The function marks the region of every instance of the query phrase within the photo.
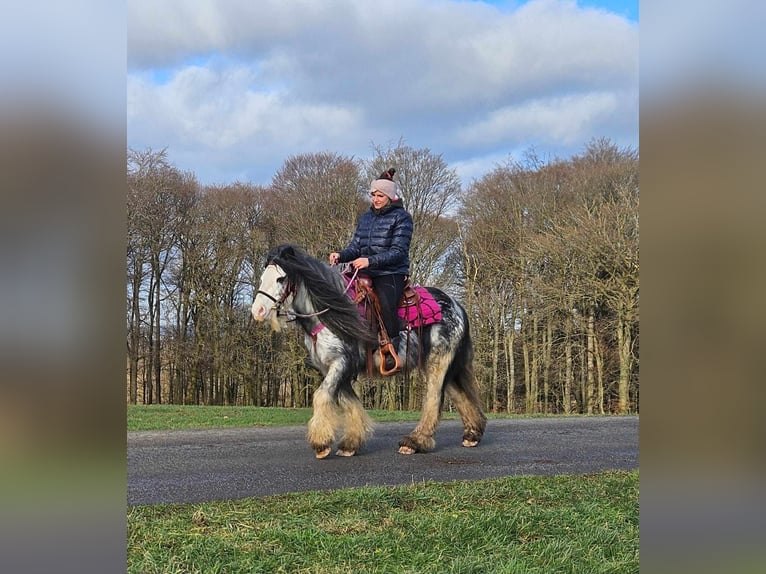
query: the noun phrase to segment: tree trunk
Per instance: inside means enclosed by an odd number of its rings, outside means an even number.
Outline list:
[[[514,395],[515,387],[515,361],[514,352],[515,330],[514,326],[512,325],[510,333],[506,338],[506,350],[507,372],[508,372],[506,384],[506,412],[511,413],[513,408],[515,407],[515,399]]]
[[[563,390],[562,397],[564,414],[571,414],[572,389],[573,383],[573,367],[572,346],[572,342],[569,331],[568,327],[565,342],[565,368]],[[569,325],[569,320],[566,321]]]
[[[528,398],[527,409],[527,413],[538,413],[539,380],[539,363],[540,345],[538,340],[539,332],[537,314],[533,318],[532,348],[530,382],[530,394]]]
[[[578,338],[580,344],[578,349],[579,365],[579,389],[580,403],[578,406],[578,413],[583,414],[587,412],[588,397],[587,380],[587,334],[585,334],[585,343],[582,342],[582,334]]]
[[[552,359],[552,348],[553,328],[552,321],[548,320],[546,323],[546,330],[544,334],[543,359],[543,383],[544,387],[543,394],[543,412],[547,414],[551,410],[549,409],[550,387],[550,375]]]
[[[493,403],[492,407],[494,412],[499,411],[499,373],[500,351],[500,323],[498,322],[493,330],[492,351],[491,382],[492,395]]]
[[[596,395],[597,406],[599,414],[604,414],[604,391],[603,368],[603,357],[600,342],[599,344],[599,339],[594,333],[594,350],[596,373]]]
[[[178,381],[180,400],[180,404],[186,404],[188,389],[188,373],[187,332],[190,318],[189,309],[189,297],[183,288],[181,294],[180,314],[178,326],[178,338],[177,359],[179,364],[178,375]]]
[[[149,323],[147,333],[148,336],[147,341],[148,348],[146,354],[147,358],[146,363],[146,369],[144,389],[144,404],[154,404],[154,391],[152,375],[154,371],[154,345],[155,347],[154,335],[155,331],[154,326],[159,319],[155,317],[156,313],[156,307],[154,303],[155,294],[154,283],[155,277],[152,275],[148,292],[147,299],[149,314]]]
[[[140,269],[135,269],[132,286],[131,319],[131,333],[129,353],[129,382],[130,404],[137,404],[137,391],[138,369],[140,338],[141,334],[139,297],[140,291]]]
[[[587,343],[586,368],[587,369],[586,384],[586,393],[587,399],[586,404],[587,414],[594,414],[596,398],[595,365],[595,319],[594,314],[590,311],[587,321],[587,333],[586,331]]]
[[[160,308],[161,270],[158,254],[153,262],[156,274],[154,287],[155,291],[154,303],[155,307],[153,329],[154,327],[153,367],[154,365],[154,377],[156,388],[156,400],[157,404],[162,404],[161,387],[161,315]]]
[[[617,410],[618,414],[626,414],[629,409],[629,388],[632,358],[631,357],[631,348],[632,342],[630,330],[630,322],[620,318],[617,327],[617,335],[619,359],[618,400]]]
[[[531,382],[531,372],[530,357],[528,341],[524,338],[522,342],[522,350],[524,365],[525,396],[525,413],[530,413]]]

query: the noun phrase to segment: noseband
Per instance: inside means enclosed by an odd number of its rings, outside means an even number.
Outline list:
[[[275,309],[281,306],[284,302],[289,294],[289,288],[286,288],[282,295],[280,299],[275,298],[270,294],[266,292],[261,290],[257,290],[256,294],[264,295],[266,297],[271,300],[276,304]]]

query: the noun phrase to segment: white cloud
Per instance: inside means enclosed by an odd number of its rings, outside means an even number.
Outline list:
[[[169,151],[179,150],[191,155],[197,149],[200,157],[216,158],[228,154],[248,162],[259,156],[279,154],[271,160],[280,162],[295,153],[322,150],[330,142],[341,139],[356,130],[359,122],[357,115],[352,109],[317,103],[291,101],[289,93],[277,90],[260,92],[251,88],[256,76],[249,68],[239,67],[220,70],[191,66],[179,70],[168,82],[158,85],[136,76],[128,79],[128,122],[132,127],[131,139],[155,148],[169,146]],[[152,140],[162,142],[151,146]]]
[[[128,137],[130,146],[168,147],[171,161],[183,154],[190,165],[179,166],[199,174],[214,170],[222,152],[244,158],[236,173],[247,173],[266,183],[290,154],[327,150],[359,157],[370,154],[370,143],[385,144],[403,138],[408,145],[427,148],[459,161],[485,154],[499,156],[526,143],[582,147],[593,137],[632,138],[637,145],[638,25],[608,13],[578,8],[576,1],[534,0],[514,10],[508,5],[501,9],[482,3],[427,0],[392,0],[379,4],[351,0],[295,1],[130,0],[129,7]],[[258,161],[257,171],[244,166]],[[227,155],[226,165],[237,166]]]
[[[482,146],[509,141],[509,133],[512,140],[520,143],[530,139],[547,143],[575,145],[588,139],[589,128],[615,112],[617,105],[616,96],[611,93],[589,93],[528,101],[516,106],[510,106],[492,111],[486,119],[458,131],[459,141],[465,146],[478,145]]]

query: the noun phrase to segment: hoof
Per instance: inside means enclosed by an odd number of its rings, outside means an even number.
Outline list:
[[[475,447],[479,444],[479,440],[474,440],[464,439],[461,444],[465,447]]]
[[[327,457],[330,453],[332,448],[328,447],[326,448],[315,452],[315,455],[317,459],[323,459]]]
[[[357,453],[355,452],[357,451],[340,449],[336,451],[336,456],[349,457],[353,456]]]
[[[411,447],[407,446],[401,446],[398,450],[399,454],[407,455],[411,455],[416,453],[416,450]]]

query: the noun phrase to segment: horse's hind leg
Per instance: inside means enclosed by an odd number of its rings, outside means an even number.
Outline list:
[[[471,378],[463,378],[459,375],[447,385],[446,391],[459,413],[464,427],[462,444],[466,447],[476,447],[482,439],[486,426],[486,417],[481,409],[475,387]]]
[[[349,384],[349,389],[343,389],[339,394],[338,403],[345,422],[344,434],[339,443],[336,454],[340,456],[353,456],[363,445],[372,432],[373,425],[371,419],[365,411],[360,400]]]
[[[434,434],[440,418],[444,395],[444,379],[452,357],[448,355],[437,357],[432,356],[428,361],[424,370],[426,377],[426,391],[423,403],[420,421],[414,430],[407,436],[400,440],[398,452],[402,454],[413,454],[417,452],[427,452],[433,450],[436,444]]]

